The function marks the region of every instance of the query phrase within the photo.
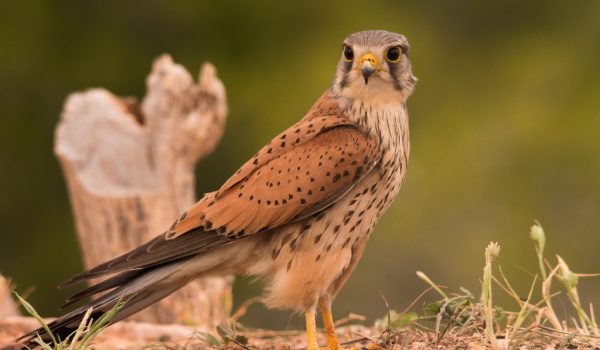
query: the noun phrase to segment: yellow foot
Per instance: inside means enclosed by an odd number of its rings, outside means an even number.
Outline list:
[[[307,338],[308,342],[307,343],[307,350],[320,350],[320,349],[317,343],[317,333],[315,317],[315,310],[307,310],[305,313],[306,322]]]
[[[371,342],[366,345],[355,345],[350,349],[353,350],[383,350],[383,348],[378,345],[378,344],[374,342]]]
[[[330,302],[325,302],[324,303],[322,299],[319,303],[326,334],[328,347],[321,350],[343,350],[343,347],[341,347],[335,331],[335,328],[331,311]]]

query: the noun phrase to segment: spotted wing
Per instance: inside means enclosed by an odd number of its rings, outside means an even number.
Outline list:
[[[377,143],[353,126],[340,126],[318,134],[308,142],[295,147],[275,158],[264,163],[248,175],[230,187],[220,190],[206,205],[196,210],[192,209],[188,213],[192,219],[188,221],[184,220],[179,224],[184,227],[194,220],[197,226],[214,229],[219,233],[230,238],[237,238],[277,227],[292,221],[315,213],[329,206],[350,189],[365,175],[370,172],[376,162],[378,151]]]
[[[242,237],[280,226],[316,213],[335,202],[364,176],[370,172],[378,161],[379,146],[376,140],[366,135],[341,113],[332,99],[322,98],[305,118],[275,138],[245,164],[216,192],[207,194],[195,205],[180,216],[170,230],[151,241],[125,254],[74,277],[62,285],[69,285],[104,274],[157,265],[194,255],[234,241]]]

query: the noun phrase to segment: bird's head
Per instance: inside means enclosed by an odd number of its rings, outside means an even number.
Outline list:
[[[411,94],[417,79],[412,73],[410,61],[408,56],[409,48],[409,43],[403,35],[381,30],[373,30],[354,33],[347,37],[343,42],[340,59],[333,86],[334,91],[340,96],[353,99],[358,98],[365,100],[380,100],[384,102],[403,101]]]

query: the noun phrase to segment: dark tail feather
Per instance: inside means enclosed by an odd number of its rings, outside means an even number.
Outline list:
[[[144,270],[136,270],[132,271],[127,271],[105,280],[89,287],[69,297],[66,301],[64,305],[59,308],[62,309],[68,306],[81,300],[86,297],[94,295],[120,286],[126,283],[143,274],[149,272]]]
[[[191,231],[174,239],[168,239],[166,233],[157,237],[150,241],[120,256],[74,276],[59,285],[59,288],[66,288],[88,280],[110,274],[136,269],[145,269],[182,260],[208,251],[231,242],[233,240],[224,235],[219,234],[215,231],[205,231],[199,228]]]
[[[79,326],[87,310],[93,308],[90,319],[97,320],[104,314],[112,309],[120,302],[124,302],[122,308],[109,320],[108,324],[113,324],[145,308],[172,293],[186,284],[187,280],[168,281],[169,276],[175,271],[179,264],[175,263],[160,267],[127,272],[123,273],[89,288],[68,299],[74,301],[95,293],[113,288],[115,288],[86,305],[80,307],[53,321],[48,324],[49,329],[57,340],[63,340],[74,333]],[[30,348],[39,347],[34,340],[39,335],[44,342],[51,343],[53,338],[41,327],[20,337],[15,341]]]

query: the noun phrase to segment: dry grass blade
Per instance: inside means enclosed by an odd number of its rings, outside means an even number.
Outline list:
[[[83,350],[87,349],[93,339],[108,325],[111,318],[123,307],[124,303],[120,301],[110,310],[105,313],[97,320],[90,319],[92,308],[89,308],[84,315],[76,330],[64,339],[60,339],[54,335],[49,327],[41,316],[37,312],[34,307],[16,293],[14,293],[19,301],[30,315],[34,317],[50,338],[51,344],[46,343],[39,335],[33,341],[37,343],[43,350]]]
[[[500,248],[498,244],[492,241],[485,249],[485,263],[483,276],[482,295],[481,299],[482,299],[483,308],[485,324],[485,334],[493,349],[497,347],[494,329],[494,309],[492,297],[492,262],[500,254]]]
[[[565,331],[561,323],[552,306],[551,299],[551,288],[553,279],[558,270],[559,266],[556,266],[542,283],[542,296],[544,300],[545,304],[544,310],[544,314],[553,327],[561,331]]]
[[[35,318],[43,329],[48,333],[52,340],[53,344],[58,344],[57,340],[54,336],[54,335],[50,330],[47,324],[43,319],[37,312],[34,307],[22,298],[15,292],[13,292],[23,307],[25,308],[26,312]]]
[[[511,330],[507,329],[507,334],[506,338],[509,346],[520,337],[518,331],[521,327],[521,326],[529,316],[536,308],[530,303],[537,279],[537,275],[533,281],[528,295],[526,300],[521,302],[521,309],[520,309],[516,319],[511,326]],[[508,287],[515,293],[504,274],[500,270],[503,278]]]
[[[262,303],[263,299],[262,297],[253,297],[243,302],[232,315],[231,318],[234,322],[236,322],[242,317],[245,315],[249,307],[253,304],[258,303]]]
[[[590,316],[588,316],[581,304],[579,293],[577,288],[578,282],[580,277],[594,276],[598,274],[577,274],[572,271],[564,260],[557,254],[558,265],[559,269],[556,275],[557,279],[561,282],[566,291],[566,294],[577,314],[579,322],[578,323],[574,322],[581,328],[581,333],[586,335],[599,333],[597,325],[594,319]]]
[[[427,283],[445,299],[449,298],[448,297],[441,289],[439,285],[435,284],[426,274],[420,271],[417,271],[416,274],[418,277]]]
[[[402,312],[402,313],[406,313],[410,311],[418,301],[422,298],[430,291],[434,289],[434,287],[432,286],[430,286],[419,294]]]
[[[341,326],[348,323],[356,321],[360,321],[361,322],[366,320],[366,317],[362,315],[354,313],[349,313],[346,317],[338,319],[334,323],[335,326]]]
[[[73,340],[69,346],[68,350],[73,350],[77,349],[77,341],[82,335],[86,330],[89,330],[88,325],[88,320],[93,310],[92,308],[88,308],[75,333],[73,337],[74,342]]]

